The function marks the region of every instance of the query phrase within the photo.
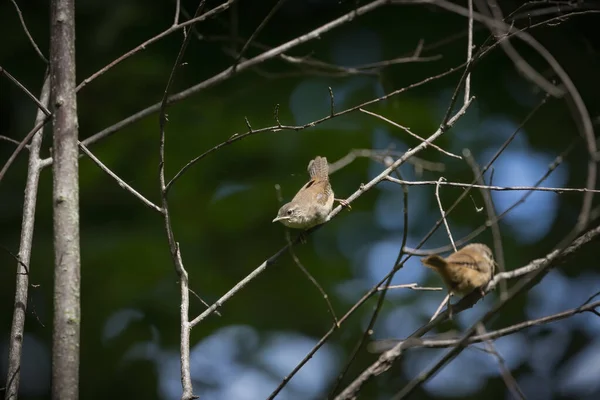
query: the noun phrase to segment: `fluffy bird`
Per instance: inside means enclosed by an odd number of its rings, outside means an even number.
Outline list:
[[[476,289],[481,290],[483,296],[483,289],[492,278],[494,273],[495,263],[492,252],[489,247],[483,244],[475,243],[467,245],[461,249],[445,258],[438,255],[432,255],[422,258],[421,261],[424,265],[434,270],[441,276],[449,290],[455,294],[466,295]]]

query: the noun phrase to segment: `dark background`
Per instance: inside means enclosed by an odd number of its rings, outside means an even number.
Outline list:
[[[81,247],[82,251],[81,399],[129,398],[172,399],[180,397],[179,342],[179,287],[169,253],[162,219],[121,188],[86,157],[80,160]],[[337,112],[460,65],[466,58],[466,35],[428,50],[428,46],[466,30],[468,20],[429,5],[384,6],[287,53],[349,67],[410,55],[423,38],[424,56],[443,55],[436,61],[390,66],[376,75],[329,76],[273,59],[168,108],[166,171],[171,178],[187,161],[246,129],[245,116],[255,129],[275,125],[274,110],[278,103],[281,123],[299,126],[329,114],[329,86],[333,89]],[[225,147],[193,166],[172,188],[170,202],[174,229],[190,279],[190,287],[211,304],[286,243],[284,227],[271,222],[280,206],[274,185],[279,184],[286,202],[307,179],[306,164],[317,154],[335,162],[353,149],[371,148],[404,151],[420,143],[402,131],[358,111],[305,130],[258,134]],[[203,399],[264,399],[331,327],[332,321],[321,295],[287,254],[223,306],[222,317],[212,315],[192,330],[191,365],[195,391]],[[392,267],[403,236],[402,188],[387,182],[364,195],[294,251],[327,292],[339,318]],[[501,338],[496,347],[529,399],[596,398],[600,393],[600,320],[590,313]],[[472,93],[477,98],[459,123],[435,143],[456,154],[468,147],[483,166],[544,96],[540,89],[522,77],[498,47],[473,69]],[[557,155],[575,141],[574,149],[542,185],[552,187],[584,187],[588,153],[579,135],[572,107],[564,100],[548,99],[494,164],[494,185],[534,185]],[[179,30],[121,63],[78,92],[80,138],[85,138],[160,100],[184,35]],[[76,2],[76,50],[78,83],[122,54],[171,25],[174,3],[138,1],[103,2],[86,0]],[[21,399],[50,398],[53,252],[52,245],[51,171],[47,168],[40,180],[31,273],[30,299],[21,373]],[[517,268],[548,253],[576,223],[582,199],[581,193],[535,193],[500,222],[507,270]],[[486,327],[491,330],[576,307],[600,289],[597,246],[591,245],[512,303]],[[173,85],[173,94],[206,79],[230,66],[232,12],[237,13],[238,31],[243,44],[275,3],[241,1],[238,7],[196,26],[204,40],[192,39]],[[593,119],[597,120],[600,58],[594,34],[600,21],[598,14],[586,14],[530,31],[555,56],[577,86]],[[129,184],[158,204],[158,119],[155,113],[90,147],[94,154]],[[353,315],[278,396],[282,399],[313,399],[325,397],[365,329],[376,301],[374,297]],[[476,349],[468,349],[422,388],[414,398],[510,398],[494,356]],[[461,71],[367,107],[427,137],[438,128],[460,76]],[[256,41],[272,48],[309,31],[351,10],[354,2],[289,0],[259,35]],[[0,64],[39,97],[45,69],[22,30],[12,3],[0,3],[0,24],[4,39],[0,48]],[[404,337],[428,320],[445,293],[396,290],[388,294],[373,337]],[[27,162],[24,151],[0,184],[0,244],[17,254]],[[363,388],[362,399],[388,398],[445,352],[444,350],[409,350],[401,363]],[[33,127],[36,106],[5,77],[0,78],[0,134],[19,140]],[[432,186],[410,186],[408,246],[415,247],[440,216]],[[16,262],[0,251],[0,370],[5,380],[8,339],[12,314]],[[445,165],[445,172],[417,171],[409,163],[400,168],[405,179],[471,182],[473,173],[466,163],[428,148],[417,156]],[[337,197],[346,198],[385,167],[361,157],[330,178]],[[463,237],[486,220],[481,193],[474,191],[448,219],[455,238]],[[25,21],[43,53],[48,56],[49,19],[47,2],[19,2]],[[440,286],[442,282],[413,257],[393,282]],[[499,295],[497,291],[438,330],[463,329],[488,310]],[[545,78],[554,79],[551,69],[525,45],[513,39],[516,48]],[[499,213],[521,197],[523,192],[493,192]],[[362,350],[342,386],[377,358]],[[463,192],[461,188],[442,187],[440,196],[447,207]],[[425,244],[426,249],[449,244],[443,227]],[[0,140],[0,160],[4,163],[16,146]],[[476,24],[475,45],[481,45],[490,32]],[[205,308],[192,296],[191,318]],[[47,126],[43,155],[48,156],[52,133]],[[475,240],[492,245],[489,229]],[[505,16],[516,7],[510,2],[501,2]],[[184,0],[181,5],[192,13],[198,4]],[[254,46],[245,53],[249,57],[260,53]]]

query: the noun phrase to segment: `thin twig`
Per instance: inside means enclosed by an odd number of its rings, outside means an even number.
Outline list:
[[[484,201],[485,208],[488,216],[488,221],[495,221],[490,223],[494,246],[494,257],[496,261],[496,265],[500,273],[505,271],[504,253],[501,234],[497,216],[492,198],[488,189],[481,189],[481,193]],[[472,155],[469,149],[463,149],[463,155],[465,160],[472,170],[475,178],[477,179],[478,184],[483,186],[485,183],[478,164]],[[500,288],[501,298],[505,298],[508,290],[505,281],[501,281]]]
[[[415,283],[409,283],[411,284],[407,284],[391,285],[386,288],[389,289],[409,289],[417,291],[441,291],[444,289],[440,287],[422,287],[417,285],[419,284]],[[381,291],[385,289],[380,287],[376,290]]]
[[[259,275],[270,266],[274,264],[276,260],[284,254],[287,250],[289,245],[286,245],[266,260],[248,275],[239,282],[206,310],[199,315],[190,322],[190,328],[192,328],[202,321],[219,308]],[[292,241],[293,246],[299,242],[299,237]]]
[[[164,213],[162,209],[147,199],[124,181],[114,173],[107,167],[96,157],[79,141],[79,148],[101,169],[118,183],[120,187],[124,189],[140,200],[142,203],[151,209],[161,214]]]
[[[493,331],[470,337],[465,344],[469,345],[498,339],[532,327],[538,326],[568,318],[574,315],[587,312],[593,312],[596,308],[600,307],[600,301],[592,302],[588,301],[579,307],[536,319],[526,321]],[[377,353],[387,351],[398,345],[402,345],[404,349],[413,348],[448,348],[457,346],[461,338],[459,336],[455,337],[444,337],[447,335],[441,334],[441,338],[437,336],[418,339],[403,340],[391,339],[382,339],[371,343],[370,350]]]
[[[35,51],[45,64],[48,64],[48,60],[43,54],[35,42],[27,27],[23,17],[22,13],[15,0],[10,0],[11,2],[14,6],[18,14],[19,18],[20,21],[24,31],[30,42],[34,48]]]
[[[277,11],[283,4],[287,0],[279,0],[272,8],[265,18],[264,18],[256,29],[248,39],[242,48],[232,66],[232,73],[235,73],[237,66],[242,58],[244,54],[252,42],[258,35],[270,20]]]
[[[0,66],[0,74],[4,74],[7,78],[23,91],[37,106],[46,116],[51,116],[51,113],[43,103],[39,100],[20,82],[5,69]]]
[[[420,40],[412,55],[407,57],[402,57],[371,63],[363,64],[352,67],[347,67],[329,63],[310,56],[300,57],[296,57],[285,54],[277,55],[280,59],[292,65],[306,67],[304,72],[314,75],[320,75],[338,77],[343,77],[353,75],[361,75],[378,76],[381,69],[394,65],[406,63],[414,63],[435,61],[441,59],[443,55],[437,55],[425,57],[421,57],[419,53],[423,50],[422,40]],[[228,44],[232,42],[231,36],[219,35],[204,36],[198,35],[198,38],[204,41],[215,42],[227,42]],[[297,73],[263,74],[267,77],[280,77],[306,75],[301,72],[295,72]],[[254,41],[251,45],[262,50],[271,50],[273,47]],[[228,55],[233,57],[237,57],[237,53],[229,48],[223,48],[223,52]],[[235,41],[245,43],[240,37]]]
[[[456,182],[442,181],[413,181],[399,180],[389,176],[386,180],[396,183],[410,186],[433,185],[451,186],[472,189],[480,189],[496,191],[533,191],[554,192],[558,194],[567,193],[586,193],[584,192],[600,193],[600,190],[596,189],[576,188],[557,188],[533,186],[494,186],[479,184],[472,184]]]
[[[358,158],[369,158],[379,163],[386,164],[386,161],[392,157],[397,158],[401,157],[405,152],[395,151],[388,149],[384,150],[366,149],[353,149],[347,154],[345,156],[329,165],[329,171],[330,175],[347,166]],[[415,170],[420,171],[424,170],[438,172],[445,172],[445,164],[441,163],[428,161],[415,156],[413,156],[406,161],[416,167]]]
[[[178,24],[180,13],[180,9],[181,3],[180,5],[180,0],[175,0],[175,9],[174,18],[173,27],[176,27]]]
[[[142,50],[144,50],[151,44],[156,42],[166,36],[170,35],[170,34],[186,27],[213,17],[227,10],[232,3],[237,0],[228,0],[227,2],[220,5],[201,15],[196,16],[175,26],[173,25],[164,31],[134,48],[111,62],[107,65],[84,80],[77,86],[77,92],[78,92],[94,80],[121,62]],[[157,103],[157,108],[153,111],[158,111],[160,107],[160,103]],[[83,141],[86,146],[91,143]]]
[[[540,73],[535,70],[519,53],[512,44],[509,38],[506,38],[506,34],[511,30],[501,27],[504,25],[502,12],[495,0],[485,0],[490,5],[489,10],[491,13],[491,18],[486,16],[483,22],[494,35],[501,44],[501,48],[512,62],[517,70],[526,78],[541,88],[546,92],[557,98],[564,96],[564,91],[550,82]],[[480,10],[484,9],[485,4],[482,0],[478,0]],[[495,21],[499,24],[494,24],[489,21]],[[471,11],[471,19],[472,17],[472,9]]]
[[[506,386],[512,394],[514,398],[522,400],[526,400],[526,397],[508,368],[503,358],[496,349],[492,341],[486,340],[484,343],[486,350],[495,357],[498,363],[501,374]],[[478,334],[482,335],[486,333],[486,330],[483,324],[478,324],[476,329]]]
[[[333,319],[334,324],[339,328],[339,322],[335,312],[327,294],[322,287],[318,282],[312,275],[303,265],[300,261],[296,254],[295,254],[290,236],[289,229],[287,229],[285,234],[287,243],[288,243],[288,248],[293,260],[296,265],[305,275],[317,289],[321,294],[325,301],[327,305],[328,311],[331,315]]]
[[[0,135],[0,140],[8,141],[9,142],[18,145],[20,144],[20,142],[16,140],[6,136],[2,135]],[[29,145],[26,145],[26,148],[29,148]]]
[[[51,120],[47,115],[41,122],[37,123],[35,127],[31,130],[19,144],[13,152],[0,171],[0,183],[4,176],[19,154],[27,145],[32,138],[45,124]],[[44,161],[41,161],[40,165],[43,169],[44,165]],[[52,161],[48,164],[51,165]]]
[[[449,225],[447,221],[446,214],[443,208],[439,194],[439,191],[440,183],[445,181],[445,178],[441,177],[440,177],[437,182],[436,186],[435,195],[437,201],[441,216],[447,232],[448,236],[453,248],[454,252],[457,252],[457,249],[449,227]]]
[[[432,316],[429,321],[430,322],[434,321],[440,314],[446,304],[448,304],[450,300],[451,294],[452,293],[448,292]]]
[[[366,110],[362,108],[359,108],[359,111],[369,115],[373,116],[390,124],[403,130],[409,134],[422,142],[426,140],[414,133],[408,128],[401,125],[379,114]],[[463,159],[459,156],[445,150],[435,144],[431,144],[431,148],[432,147],[444,154],[457,159]]]
[[[472,61],[473,41],[473,0],[468,0],[468,8],[469,12],[468,21],[467,61],[467,68]],[[470,93],[471,89],[471,77],[469,73],[465,80],[464,102],[468,101],[471,95]]]
[[[162,211],[169,248],[174,267],[179,278],[181,302],[180,309],[180,366],[182,390],[181,400],[190,400],[198,398],[193,392],[190,364],[190,336],[191,326],[189,322],[189,287],[188,274],[183,263],[179,244],[176,240],[172,226],[165,180],[165,142],[167,118],[166,113],[170,89],[174,81],[175,74],[181,65],[185,52],[192,36],[186,35],[181,46],[167,81],[160,105],[159,116],[159,183],[162,205]],[[194,16],[193,20],[201,16],[206,0],[200,0]]]
[[[200,297],[195,291],[189,288],[188,287],[189,292],[193,294],[202,304],[203,305],[207,308],[210,306],[207,302]],[[220,312],[218,310],[214,313],[220,317],[222,316]]]

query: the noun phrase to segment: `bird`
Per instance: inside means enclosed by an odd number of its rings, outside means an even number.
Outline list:
[[[290,228],[301,229],[307,229],[326,222],[331,211],[335,200],[339,201],[343,205],[349,207],[348,203],[344,200],[339,200],[334,198],[334,194],[329,181],[329,166],[326,157],[317,156],[309,162],[307,169],[311,179],[300,189],[290,202],[282,206],[279,210],[277,216],[272,222],[278,221]]]
[[[445,258],[438,255],[431,255],[420,259],[423,265],[436,271],[442,278],[451,293],[464,296],[476,289],[480,290],[482,295],[484,295],[484,288],[492,278],[494,273],[496,263],[495,263],[491,249],[486,245],[478,243],[473,243],[466,246]]]
[[[493,277],[496,264],[491,250],[487,245],[476,243],[467,245],[445,258],[438,255],[430,255],[421,259],[422,264],[436,271],[443,279],[451,294],[467,295],[475,290],[480,290],[483,297],[485,287]],[[415,337],[410,337],[405,340],[389,339],[377,340],[368,344],[367,348],[370,353],[381,353],[387,351],[401,343],[403,348],[408,348],[414,346],[424,346],[425,340]],[[431,338],[427,338],[427,342],[434,345],[436,340],[450,339],[457,335],[453,332],[448,332]],[[448,304],[448,317],[452,318],[452,306]]]

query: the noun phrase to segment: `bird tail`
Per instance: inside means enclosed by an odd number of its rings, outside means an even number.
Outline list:
[[[308,165],[308,171],[310,175],[311,179],[318,179],[327,180],[329,173],[329,168],[328,163],[326,158],[324,157],[317,156],[315,159],[310,161]]]
[[[436,270],[443,269],[446,267],[447,263],[443,258],[438,255],[431,255],[421,259],[422,264],[423,264],[428,267]]]

